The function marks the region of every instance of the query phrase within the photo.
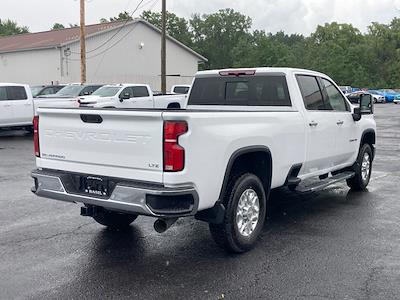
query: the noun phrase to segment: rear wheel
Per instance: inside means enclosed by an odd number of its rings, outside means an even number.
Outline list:
[[[101,210],[97,212],[95,216],[93,216],[93,219],[100,224],[110,228],[111,229],[116,230],[120,230],[128,228],[129,226],[138,216],[133,214],[125,214],[107,210],[105,209],[101,209]]]
[[[228,187],[224,202],[226,209],[224,219],[222,224],[209,224],[211,234],[216,243],[224,249],[230,252],[242,253],[253,248],[259,236],[264,224],[266,209],[266,194],[259,178],[253,174],[247,173],[231,180]]]
[[[371,146],[365,143],[361,148],[354,168],[355,176],[347,180],[347,184],[351,189],[356,190],[365,190],[369,183],[372,169],[372,158],[373,158]]]

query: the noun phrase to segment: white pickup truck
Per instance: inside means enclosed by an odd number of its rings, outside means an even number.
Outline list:
[[[149,85],[141,84],[118,84],[116,85],[106,85],[102,87],[89,96],[79,97],[78,100],[80,107],[111,108],[185,108],[187,99],[185,95],[157,95],[153,93]]]
[[[32,123],[34,112],[34,106],[33,99],[30,87],[26,84],[4,83],[0,83],[0,128],[9,127],[21,127],[26,129],[32,132]]]
[[[316,191],[340,180],[346,180],[351,189],[364,190],[369,183],[375,150],[376,126],[373,116],[373,102],[370,95],[360,95],[360,107],[352,106],[333,81],[327,75],[307,70],[280,68],[249,69],[205,71],[197,73],[189,96],[187,110],[90,109],[40,109],[34,123],[35,152],[37,157],[37,169],[32,172],[35,184],[32,190],[39,196],[66,201],[84,203],[80,214],[93,217],[97,222],[112,228],[122,228],[128,226],[140,215],[156,217],[155,229],[162,233],[180,217],[193,216],[208,223],[213,237],[218,244],[229,251],[244,252],[253,247],[263,227],[270,189],[286,186],[299,192]]]

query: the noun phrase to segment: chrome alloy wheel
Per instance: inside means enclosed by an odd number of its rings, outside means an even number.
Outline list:
[[[364,154],[361,166],[361,177],[364,182],[369,179],[368,178],[370,174],[371,163],[370,160],[370,156],[368,153],[364,153]]]
[[[251,235],[255,229],[258,223],[260,211],[260,203],[259,198],[256,192],[252,189],[246,189],[242,194],[239,199],[236,213],[236,224],[239,232],[242,236],[247,237]]]

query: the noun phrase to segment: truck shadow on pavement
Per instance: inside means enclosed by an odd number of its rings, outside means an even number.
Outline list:
[[[1,129],[0,127],[0,142],[3,141],[13,140],[22,138],[24,139],[33,137],[33,133],[30,132],[25,130],[19,130],[5,129]]]
[[[89,249],[86,261],[81,263],[72,281],[68,282],[56,292],[61,296],[66,294],[70,298],[80,298],[84,290],[85,297],[131,297],[154,298],[167,297],[178,298],[184,294],[186,299],[208,297],[215,298],[228,289],[231,296],[242,293],[242,287],[238,286],[232,278],[240,274],[247,276],[246,283],[250,285],[257,281],[260,274],[265,274],[279,261],[285,261],[285,255],[303,256],[303,248],[309,247],[310,240],[316,243],[329,243],[328,239],[337,238],[348,230],[341,226],[341,218],[353,218],[356,214],[360,219],[367,218],[369,209],[363,209],[363,215],[357,207],[371,205],[371,192],[355,193],[342,186],[334,186],[330,189],[316,194],[301,195],[282,189],[271,192],[267,221],[259,242],[253,250],[241,255],[228,254],[216,247],[209,234],[207,224],[190,219],[181,219],[163,235],[153,232],[148,221],[143,229],[140,217],[138,224],[132,226],[128,231],[114,232],[104,229],[88,240],[89,245],[84,248]],[[117,291],[119,294],[107,294],[108,291]]]

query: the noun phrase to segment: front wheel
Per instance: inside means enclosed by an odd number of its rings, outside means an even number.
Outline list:
[[[373,156],[371,146],[365,143],[361,148],[354,168],[355,176],[347,180],[347,184],[351,189],[360,191],[365,190],[369,183],[372,169],[372,164]]]
[[[120,230],[128,228],[129,226],[138,216],[133,214],[125,214],[112,211],[104,209],[102,209],[93,216],[93,219],[100,224],[114,230]]]
[[[227,191],[225,196],[224,203],[226,209],[224,219],[222,224],[210,224],[209,226],[212,237],[217,244],[224,249],[230,252],[242,253],[253,248],[259,236],[264,224],[266,209],[266,194],[263,186],[259,178],[253,174],[248,173],[230,180]]]

